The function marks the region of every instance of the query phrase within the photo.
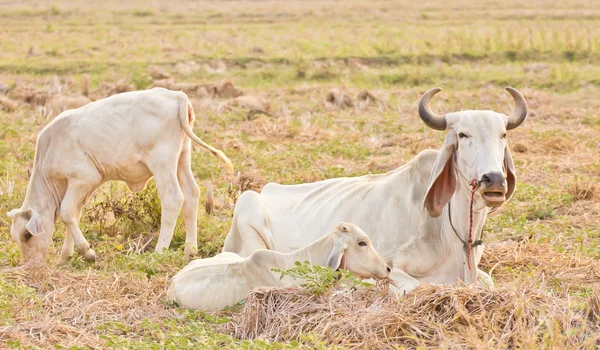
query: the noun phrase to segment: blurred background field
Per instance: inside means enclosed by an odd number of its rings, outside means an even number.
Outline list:
[[[0,1],[0,212],[21,206],[33,160],[36,134],[61,111],[120,92],[159,86],[185,90],[193,102],[197,118],[194,131],[204,140],[224,150],[239,172],[232,179],[221,171],[213,157],[197,148],[193,154],[193,171],[205,197],[205,182],[213,182],[216,212],[199,216],[200,256],[211,256],[219,252],[230,224],[233,205],[241,190],[259,189],[267,182],[295,183],[389,171],[405,163],[423,149],[440,147],[445,133],[429,130],[419,119],[416,106],[420,94],[434,86],[444,88],[431,105],[438,113],[467,109],[489,109],[509,113],[513,101],[503,88],[509,84],[524,93],[531,111],[525,124],[509,133],[519,183],[513,200],[489,219],[483,232],[487,247],[483,263],[501,289],[511,290],[530,283],[533,291],[559,299],[575,314],[588,312],[591,322],[598,322],[592,306],[600,281],[600,119],[597,110],[600,105],[600,4],[592,1],[452,1],[165,1]],[[282,344],[259,341],[239,341],[218,330],[221,315],[184,312],[166,303],[162,297],[169,278],[185,264],[182,247],[185,228],[179,222],[170,253],[160,256],[152,253],[160,218],[160,205],[152,183],[141,193],[131,194],[122,183],[105,184],[86,206],[80,227],[100,257],[93,265],[76,256],[68,267],[55,268],[65,227],[57,225],[46,269],[36,272],[12,269],[20,263],[17,245],[9,240],[9,218],[0,216],[0,342],[12,347],[72,346],[138,348],[192,347],[195,341],[222,347],[312,347],[341,345],[316,332]],[[521,343],[511,343],[499,333],[486,333],[476,321],[465,323],[477,331],[472,338],[447,338],[444,347],[480,345],[483,338],[493,347],[561,347],[578,345],[578,336],[588,333],[550,327],[537,329],[541,337]],[[417,332],[389,344],[404,346],[431,345],[427,337]],[[590,348],[598,344],[588,337]]]

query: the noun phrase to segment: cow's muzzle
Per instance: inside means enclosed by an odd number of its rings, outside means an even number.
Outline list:
[[[483,199],[487,207],[496,207],[502,205],[506,200],[507,187],[507,183],[506,179],[503,174],[499,173],[490,173],[483,175],[480,181],[480,192]]]

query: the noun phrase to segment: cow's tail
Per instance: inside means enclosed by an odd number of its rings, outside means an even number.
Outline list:
[[[229,173],[233,173],[234,168],[232,163],[226,155],[222,151],[215,148],[209,145],[195,135],[191,127],[195,119],[194,111],[190,101],[185,93],[181,92],[182,99],[179,104],[180,108],[179,113],[179,117],[180,123],[183,129],[188,136],[195,142],[210,152],[220,160],[224,165],[224,166]]]

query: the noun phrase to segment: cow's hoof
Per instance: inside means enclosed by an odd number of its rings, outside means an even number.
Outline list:
[[[84,258],[89,262],[95,262],[96,260],[96,254],[94,250],[92,249],[88,249],[84,255]]]
[[[68,257],[62,257],[58,260],[57,265],[58,267],[67,265],[69,262],[71,258],[71,256],[66,256]]]
[[[185,249],[184,250],[184,257],[189,260],[190,260],[196,257],[198,253],[197,247],[191,247],[186,245]]]

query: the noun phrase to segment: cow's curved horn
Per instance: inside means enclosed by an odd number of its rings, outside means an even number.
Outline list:
[[[431,128],[437,130],[446,130],[447,124],[445,117],[436,114],[432,112],[429,105],[431,98],[441,90],[440,88],[433,88],[424,93],[419,103],[419,114],[424,123]]]
[[[523,95],[517,90],[511,87],[506,87],[506,90],[510,93],[513,98],[515,102],[515,109],[512,115],[508,115],[508,120],[506,128],[509,130],[513,129],[519,126],[526,119],[527,113],[527,104],[525,99]]]

